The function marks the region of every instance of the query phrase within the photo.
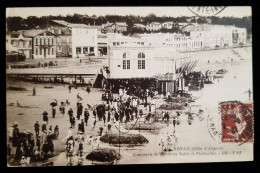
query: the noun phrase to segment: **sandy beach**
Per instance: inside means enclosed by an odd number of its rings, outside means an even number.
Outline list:
[[[208,130],[206,118],[209,114],[218,118],[218,102],[225,101],[238,100],[244,102],[252,102],[253,98],[249,98],[246,92],[249,88],[252,92],[252,47],[234,49],[238,52],[249,52],[247,53],[240,53],[240,56],[235,55],[231,50],[217,50],[201,52],[196,52],[192,54],[192,58],[200,60],[194,71],[200,71],[226,69],[227,71],[223,78],[215,79],[214,84],[205,84],[205,87],[199,91],[193,91],[192,94],[199,97],[193,104],[198,106],[205,111],[204,115],[204,120],[200,121],[196,116],[191,125],[187,124],[187,115],[181,115],[181,124],[177,126],[175,130],[178,135],[178,142],[174,143],[174,146],[191,147],[202,146],[205,142],[205,147],[210,146],[219,147],[218,142],[211,137]],[[58,124],[60,133],[58,140],[54,140],[54,157],[49,160],[53,161],[55,166],[66,166],[67,162],[65,154],[65,141],[61,140],[66,137],[70,126],[69,117],[66,112],[71,108],[74,110],[74,116],[76,116],[76,107],[77,99],[76,95],[79,94],[83,98],[82,103],[84,109],[88,105],[98,104],[102,103],[101,96],[103,92],[96,88],[91,88],[90,94],[86,93],[86,88],[80,87],[76,89],[73,88],[69,94],[68,85],[52,85],[55,87],[50,89],[44,88],[44,84],[35,84],[31,82],[25,82],[7,78],[6,87],[11,86],[20,86],[26,88],[28,91],[16,91],[6,90],[6,114],[7,120],[6,125],[8,129],[12,125],[14,121],[17,121],[21,132],[29,130],[35,134],[34,128],[34,124],[37,120],[42,125],[42,115],[43,111],[48,111],[49,121],[48,128],[51,124],[53,128]],[[155,133],[148,131],[139,132],[148,139],[150,143],[140,146],[136,146],[120,147],[121,158],[118,163],[121,164],[137,164],[140,159],[147,164],[158,163],[159,158],[161,163],[180,163],[186,158],[181,156],[175,157],[167,155],[147,157],[147,153],[161,153],[161,147],[159,144],[162,137],[157,134],[161,134],[174,131],[171,123],[168,127],[166,123],[164,128]],[[87,126],[85,126],[85,136],[90,135],[96,135],[100,125],[104,125],[103,121],[98,121],[94,129],[91,128],[91,118]],[[67,98],[71,104],[66,108],[64,117],[59,110],[60,101],[66,101]],[[50,104],[54,99],[58,99],[58,105],[56,109],[56,117],[52,119],[51,112],[51,108]],[[86,145],[84,147],[84,157],[91,152],[95,145]],[[108,147],[118,150],[119,148],[102,142],[100,142],[100,147]],[[77,136],[77,127],[78,122],[76,122],[76,128],[71,130],[74,136]],[[200,162],[211,160],[211,155],[203,158]],[[247,143],[239,148],[243,151],[248,149]],[[92,161],[84,159],[84,165],[91,165]],[[194,162],[198,161],[199,155],[189,159]],[[232,144],[224,144],[226,150],[232,148]],[[32,108],[16,107],[17,100],[21,106],[28,106]],[[32,96],[33,87],[36,87],[36,96]],[[170,117],[175,116],[176,111],[170,112]],[[228,160],[228,156],[221,159],[221,161]],[[11,103],[14,103],[14,106],[7,106]],[[140,133],[134,130],[130,133]],[[197,111],[194,105],[194,110],[191,111]],[[119,133],[114,129],[115,133]],[[76,142],[76,149],[78,147]]]

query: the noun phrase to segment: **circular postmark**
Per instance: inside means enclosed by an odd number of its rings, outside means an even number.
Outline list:
[[[194,6],[192,7],[188,7],[189,10],[194,14],[198,16],[213,16],[218,14],[225,9],[225,6]]]
[[[220,144],[221,144],[221,128],[219,124],[220,124],[219,121],[219,120],[216,116],[209,114],[208,113],[207,120],[207,125],[208,131],[213,140],[214,140]]]
[[[220,102],[218,105],[218,115],[211,115],[209,114],[207,118],[207,125],[209,133],[212,138],[219,143],[236,143],[239,145],[241,145],[248,142],[253,142],[254,140],[253,125],[253,104],[251,103],[244,103],[237,101],[229,101],[225,102]]]

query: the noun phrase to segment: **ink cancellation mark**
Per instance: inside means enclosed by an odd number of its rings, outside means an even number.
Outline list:
[[[194,7],[188,7],[189,10],[194,14],[198,16],[214,16],[218,14],[223,11],[226,7],[224,6],[203,6],[205,7],[201,6],[196,6]]]
[[[219,124],[215,121],[217,121],[216,116],[208,115],[207,120],[207,125],[208,131],[213,140],[214,140],[220,144],[221,144],[221,128],[216,124]]]

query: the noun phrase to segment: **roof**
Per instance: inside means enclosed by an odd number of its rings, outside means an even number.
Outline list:
[[[51,35],[56,36],[56,35],[48,31],[44,30],[24,30],[22,34],[26,37],[35,37],[43,33],[45,33],[45,32],[50,34]]]
[[[75,28],[87,28],[88,26],[89,25],[81,24],[74,24],[70,23],[72,24],[67,25],[68,27]]]
[[[116,25],[123,26],[129,26],[125,23],[127,22],[115,22]]]
[[[61,20],[52,20],[52,21],[61,25],[67,26],[69,23],[65,21]]]
[[[131,42],[127,42],[129,43],[122,44],[115,46],[112,47],[148,47],[153,48],[153,46],[151,46],[143,45]]]
[[[94,26],[86,26],[90,29],[93,29],[102,30],[102,26],[100,25],[96,25]]]
[[[134,26],[141,27],[145,28],[145,25],[141,24],[137,24],[139,23],[132,25]]]
[[[11,36],[11,38],[18,38],[19,37],[21,33],[17,32],[12,33],[10,34]]]
[[[88,25],[82,24],[71,23],[61,20],[51,20],[54,22],[61,25],[68,27],[77,28],[88,27]]]
[[[152,24],[156,24],[160,25],[162,23],[156,22],[152,22],[147,25]]]
[[[181,22],[177,24],[184,26],[185,25],[191,24],[189,23],[183,23]]]
[[[173,24],[173,21],[166,21],[168,22],[163,22],[163,24],[164,24],[168,23]]]

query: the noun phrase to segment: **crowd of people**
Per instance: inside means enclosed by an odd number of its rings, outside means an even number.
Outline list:
[[[78,92],[77,96],[76,111],[72,109],[72,107],[69,101],[63,102],[60,103],[59,110],[62,117],[65,117],[67,107],[69,107],[67,114],[69,118],[69,131],[67,136],[62,141],[66,139],[65,148],[67,154],[68,162],[70,163],[70,158],[74,150],[75,145],[75,141],[77,141],[78,145],[77,155],[81,158],[83,155],[84,144],[93,142],[94,140],[99,140],[103,133],[111,133],[112,127],[119,123],[128,123],[137,121],[137,119],[142,117],[144,123],[147,122],[151,122],[155,121],[155,99],[152,98],[159,93],[151,89],[131,88],[120,88],[118,97],[113,97],[113,94],[107,88],[105,91],[104,97],[102,97],[103,103],[90,105],[88,104],[83,106],[82,99]],[[36,161],[42,161],[48,159],[50,153],[52,157],[55,148],[54,145],[53,140],[57,140],[59,135],[59,128],[57,124],[54,129],[50,124],[48,127],[49,121],[48,112],[44,111],[42,114],[42,125],[40,125],[38,120],[34,125],[35,135],[29,131],[26,133],[21,133],[20,134],[17,121],[9,130],[9,143],[8,147],[10,152],[8,153],[9,159],[13,159],[20,162],[21,165],[29,165],[31,160]],[[91,126],[90,130],[93,132],[96,125],[97,121],[101,122],[96,135],[88,135],[86,126]],[[169,124],[170,115],[166,110],[161,113],[162,122]],[[56,114],[56,108],[58,104],[56,98],[51,104],[52,118],[55,118]],[[175,133],[175,126],[180,124],[179,118],[181,113],[176,112],[177,116],[172,119]],[[79,136],[74,137],[71,130],[76,128]],[[16,148],[15,152],[12,152],[11,148]],[[90,93],[90,88],[88,88],[86,92]],[[99,147],[99,141],[97,145]]]
[[[48,159],[47,155],[49,151],[53,156],[54,148],[53,140],[59,139],[58,138],[59,134],[59,128],[57,124],[53,130],[52,126],[50,126],[47,130],[48,118],[46,120],[47,114],[46,110],[43,114],[43,118],[44,120],[40,129],[40,127],[39,121],[36,121],[34,125],[35,133],[35,137],[34,135],[29,129],[27,133],[25,132],[20,132],[19,127],[17,122],[14,122],[12,126],[9,129],[9,133],[8,154],[9,160],[13,159],[14,161],[19,162],[23,166],[29,165],[31,161],[42,161]],[[41,134],[40,135],[40,130],[41,128]]]

